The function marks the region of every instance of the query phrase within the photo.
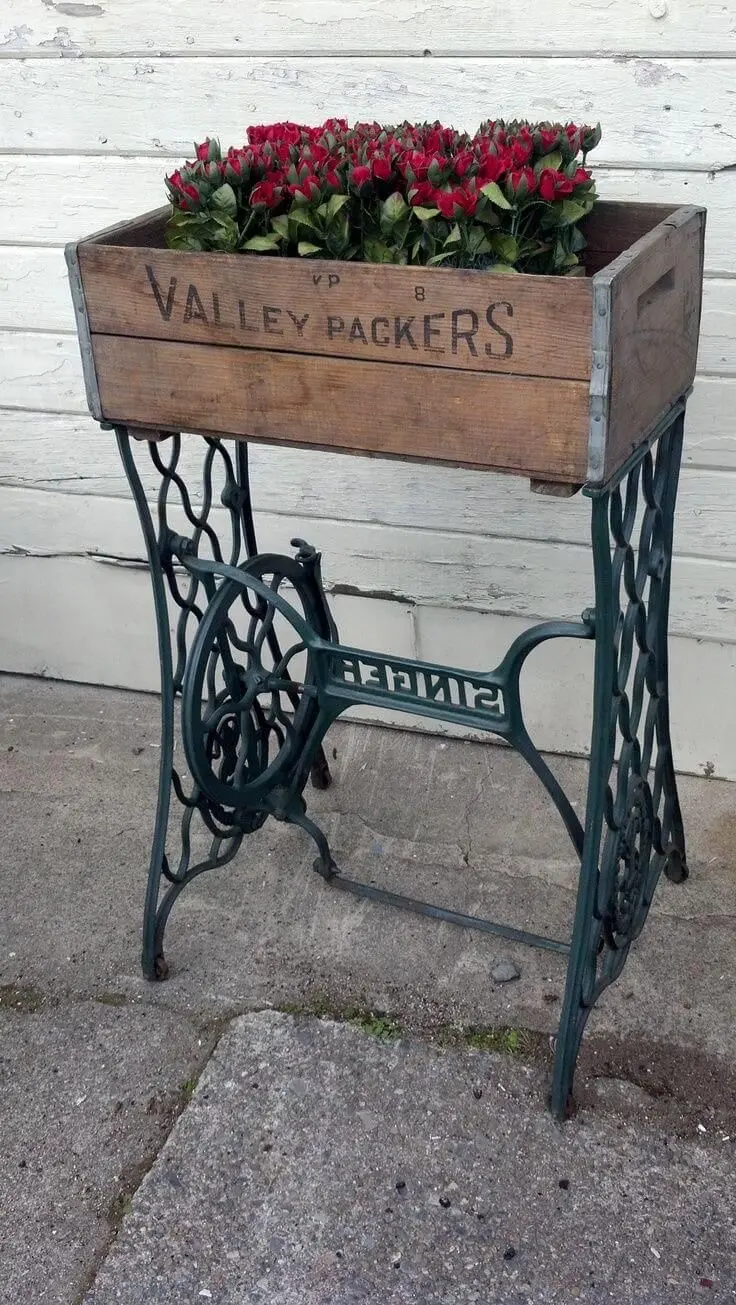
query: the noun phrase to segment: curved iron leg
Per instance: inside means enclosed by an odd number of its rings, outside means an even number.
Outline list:
[[[668,645],[668,620],[672,566],[668,566],[663,582],[663,599],[659,626],[657,651],[660,700],[659,716],[657,724],[659,746],[664,752],[662,775],[665,809],[664,825],[669,832],[669,845],[665,850],[664,873],[671,882],[680,883],[688,877],[684,828],[676,780],[670,730]],[[678,419],[672,434],[671,464],[667,485],[664,509],[666,551],[670,559],[672,554],[675,509],[684,431],[684,412]]]
[[[152,584],[157,631],[161,681],[161,739],[157,807],[145,898],[142,953],[142,968],[145,977],[152,980],[166,978],[167,970],[163,949],[163,927],[157,928],[157,918],[160,883],[164,862],[172,782],[174,714],[173,670],[166,594],[160,553],[151,515],[130,447],[130,437],[125,427],[115,427],[119,451],[136,505],[146,546]]]
[[[686,878],[685,845],[669,728],[667,635],[674,509],[681,454],[684,416],[682,406],[659,438],[655,459],[647,447],[632,458],[612,484],[591,492],[593,558],[595,582],[595,673],[593,722],[583,855],[563,1008],[557,1040],[551,1105],[554,1115],[563,1118],[570,1104],[576,1060],[586,1020],[598,996],[622,971],[630,947],[643,927],[660,871],[676,882]]]
[[[250,484],[248,446],[247,441],[238,439],[236,449],[236,475],[241,494],[240,509],[243,533],[248,559],[257,555],[258,549],[252,507],[252,500]],[[312,786],[318,790],[326,790],[332,784],[332,776],[323,746],[319,746],[310,771]],[[269,647],[275,662],[280,661],[281,653],[275,632],[271,630],[268,637]],[[294,695],[294,707],[298,702],[298,695]]]

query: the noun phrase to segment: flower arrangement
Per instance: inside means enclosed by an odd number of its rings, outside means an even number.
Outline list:
[[[600,141],[600,127],[540,123],[485,121],[473,136],[436,124],[388,126],[331,119],[316,128],[286,122],[248,128],[247,145],[222,151],[218,141],[211,138],[196,146],[196,158],[165,179],[173,211],[167,227],[167,244],[175,249],[257,252],[263,254],[463,268],[493,268],[494,272],[574,275],[583,272],[579,256],[586,243],[579,225],[597,199],[593,179],[585,165],[588,153]]]

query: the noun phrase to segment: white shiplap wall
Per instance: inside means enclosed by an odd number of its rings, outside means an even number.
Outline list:
[[[493,114],[601,119],[605,137],[595,157],[601,192],[608,197],[706,204],[709,211],[700,377],[691,405],[678,525],[672,613],[675,745],[681,767],[736,778],[736,447],[736,137],[732,92],[736,83],[736,4],[731,0],[548,0],[534,11],[499,0],[350,0],[252,0],[246,7],[219,0],[0,1],[0,668],[146,688],[157,683],[152,623],[137,527],[113,448],[87,416],[62,252],[63,242],[161,203],[163,173],[206,133],[240,141],[246,123],[284,117],[317,121],[331,114],[391,119],[437,117],[468,127]],[[299,532],[323,547],[328,583],[340,590],[334,601],[344,638],[469,666],[494,664],[525,620],[549,615],[576,616],[591,598],[587,503],[538,499],[516,479],[286,450],[256,449],[252,459],[263,543],[281,549]],[[541,745],[583,752],[590,727],[582,678],[590,674],[590,648],[566,643],[541,650],[530,666],[528,712]]]

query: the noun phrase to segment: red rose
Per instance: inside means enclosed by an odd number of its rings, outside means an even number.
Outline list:
[[[198,160],[205,162],[209,161],[209,146],[210,144],[209,139],[204,142],[196,145],[196,155]]]
[[[438,190],[434,192],[434,203],[443,217],[450,219],[460,215],[471,216],[476,210],[479,198],[477,193],[460,188],[456,188],[449,191]]]
[[[334,169],[330,168],[322,174],[322,185],[335,192],[343,192],[344,188],[342,179]]]
[[[586,168],[578,167],[572,179],[573,186],[576,187],[587,183],[592,179],[592,175]]]
[[[372,174],[370,167],[363,165],[358,165],[351,170],[349,178],[352,185],[358,189],[370,182]]]
[[[557,126],[553,128],[540,128],[538,132],[538,137],[541,153],[546,154],[552,151],[559,142],[560,134],[560,130]]]
[[[310,165],[313,170],[320,166],[325,164],[330,158],[330,153],[326,146],[318,143],[311,143],[300,152],[297,166],[300,167],[304,163]]]
[[[516,138],[510,147],[512,164],[514,169],[521,168],[528,164],[532,156],[533,150],[533,144],[531,140]]]
[[[185,209],[196,207],[200,201],[200,194],[197,188],[193,184],[183,181],[180,170],[176,170],[168,179],[169,188],[174,191],[179,198],[179,206]]]
[[[431,182],[427,181],[422,181],[410,187],[408,193],[408,197],[410,205],[415,206],[419,206],[432,204],[434,200],[435,190]]]
[[[317,178],[313,175],[309,175],[297,184],[288,187],[289,193],[293,196],[300,195],[311,201],[318,199],[321,193],[321,187]]]
[[[574,186],[572,181],[562,173],[552,169],[546,168],[541,171],[539,178],[539,197],[547,202],[552,202],[558,198],[568,196],[573,192]]]
[[[413,176],[418,183],[426,180],[429,167],[432,162],[432,155],[416,150],[412,150],[407,152],[401,161],[399,169],[405,176],[408,169],[410,169]]]
[[[504,174],[508,170],[510,161],[505,154],[489,154],[482,157],[477,178],[479,187],[490,182],[497,182]]]
[[[382,181],[389,181],[393,173],[393,166],[391,160],[385,156],[377,155],[372,158],[371,163],[372,173],[375,179]]]
[[[537,187],[537,178],[531,166],[510,171],[505,184],[507,194],[512,198],[522,199],[536,191]]]
[[[582,144],[582,131],[574,124],[569,124],[565,129],[566,134],[570,150],[573,156],[579,152]]]
[[[233,175],[238,178],[242,176],[244,168],[245,158],[245,152],[232,149],[230,149],[225,160],[221,166],[224,175],[228,168]]]
[[[263,206],[269,208],[274,208],[278,205],[282,198],[282,189],[270,180],[264,180],[254,187],[250,195],[250,205],[253,207]]]
[[[474,156],[471,150],[467,149],[459,152],[454,156],[453,163],[453,169],[456,176],[460,178],[464,177],[475,162]]]
[[[285,142],[289,144],[298,144],[301,139],[302,129],[296,124],[288,122],[263,125],[249,127],[247,131],[248,144],[258,144],[278,142]]]

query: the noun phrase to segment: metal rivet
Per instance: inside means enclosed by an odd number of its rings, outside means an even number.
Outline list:
[[[669,10],[667,0],[650,0],[649,7],[649,12],[654,19],[662,19],[666,17]]]

